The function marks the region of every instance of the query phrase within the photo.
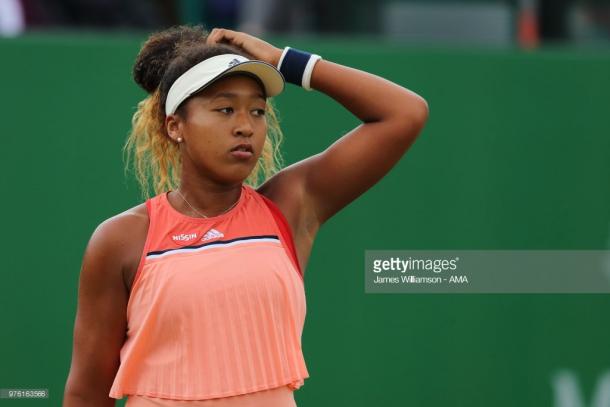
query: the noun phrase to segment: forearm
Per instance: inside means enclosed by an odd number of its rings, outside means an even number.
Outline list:
[[[65,384],[63,407],[78,407],[82,406],[103,407],[115,407],[116,400],[109,396],[110,391],[117,369],[105,367],[103,363],[91,363],[92,356],[85,359],[90,363],[77,363],[84,358],[73,358],[72,365]],[[77,348],[82,351],[84,347]],[[101,351],[100,355],[105,355]]]
[[[383,78],[366,72],[321,59],[316,64],[312,73],[311,84],[313,88],[326,94],[341,104],[353,114],[365,123],[393,120],[402,121],[408,120],[425,121],[428,111],[427,104],[424,99],[415,93]]]

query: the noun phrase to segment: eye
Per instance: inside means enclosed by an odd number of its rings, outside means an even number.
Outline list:
[[[265,114],[265,109],[254,109],[253,112],[255,116],[264,116]]]
[[[232,107],[224,107],[216,110],[220,112],[226,114],[233,113],[233,110],[234,111]]]

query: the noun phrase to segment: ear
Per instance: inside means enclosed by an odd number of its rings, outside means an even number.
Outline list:
[[[177,114],[168,115],[165,119],[165,127],[168,135],[173,141],[178,142],[178,137],[182,137],[182,133],[183,121]]]

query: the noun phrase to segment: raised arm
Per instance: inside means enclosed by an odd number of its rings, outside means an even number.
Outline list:
[[[296,164],[293,170],[303,175],[305,193],[313,205],[320,224],[374,185],[378,181],[394,166],[413,142],[423,127],[428,117],[428,109],[426,101],[418,95],[396,84],[375,75],[327,61],[321,60],[316,65],[313,71],[311,81],[312,87],[330,96],[359,118],[363,123],[339,139],[324,151]]]
[[[316,64],[311,77],[311,86],[333,98],[361,120],[362,124],[343,136],[324,151],[284,169],[281,176],[273,180],[273,189],[290,189],[306,205],[303,212],[312,213],[317,224],[321,224],[380,180],[397,162],[413,142],[423,127],[428,117],[428,105],[423,98],[411,91],[375,75],[328,61],[322,60]],[[222,29],[214,29],[208,38],[209,43],[226,42],[241,48],[258,59],[277,65],[282,54],[281,50],[259,39],[240,32]]]

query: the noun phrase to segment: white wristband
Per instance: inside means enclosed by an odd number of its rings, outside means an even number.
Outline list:
[[[291,47],[286,46],[283,50],[283,51],[280,58],[278,62],[277,69],[279,70],[281,66],[285,56],[290,48]]]
[[[314,54],[312,54],[305,68],[302,79],[302,87],[306,90],[311,91],[312,89],[310,85],[310,84],[312,73],[316,63],[320,60],[321,60],[321,56]]]

